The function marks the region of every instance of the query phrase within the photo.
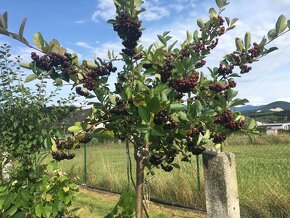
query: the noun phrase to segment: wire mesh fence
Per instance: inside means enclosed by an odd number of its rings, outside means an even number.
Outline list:
[[[250,139],[246,136],[233,136],[229,138],[222,149],[227,152],[233,152],[236,156],[239,193],[241,211],[242,217],[290,217],[290,135],[285,134],[277,136],[255,136]],[[108,142],[108,143],[88,145],[83,147],[72,161],[65,161],[60,163],[60,167],[79,183],[109,191],[121,192],[132,186],[128,180],[127,171],[127,160],[125,144]],[[197,168],[197,163],[202,164],[201,158],[197,160],[193,157],[190,163],[180,162],[180,169],[176,169],[169,173],[159,170],[155,170],[155,175],[147,175],[145,185],[145,194],[147,199],[153,198],[170,203],[198,209],[205,210],[205,197],[204,190],[202,166],[201,165],[200,179],[198,179]],[[132,163],[132,175],[135,176],[134,160]],[[131,154],[133,148],[130,147]],[[130,159],[134,159],[132,155]]]

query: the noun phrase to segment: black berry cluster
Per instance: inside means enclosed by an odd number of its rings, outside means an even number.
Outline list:
[[[209,87],[210,90],[215,92],[218,93],[223,91],[227,89],[228,87],[228,83],[221,83],[215,82],[217,83],[210,84]]]
[[[192,127],[190,131],[189,131],[187,135],[188,137],[192,137],[199,136],[200,132],[201,132],[199,128],[193,127]]]
[[[252,58],[258,57],[259,56],[261,52],[259,48],[259,46],[255,41],[253,44],[253,47],[248,50],[248,56],[250,56]]]
[[[214,49],[217,45],[219,41],[219,39],[217,38],[215,39],[213,39],[210,44],[209,46],[208,44],[207,48],[206,46],[207,50]]]
[[[80,136],[79,141],[81,143],[89,143],[90,142],[92,138],[87,134],[84,134]]]
[[[192,75],[188,77],[185,79],[178,79],[170,82],[170,86],[174,88],[177,92],[186,93],[192,91],[192,90],[197,84],[199,77],[199,73],[197,72],[195,72],[194,75]]]
[[[82,80],[83,86],[85,88],[86,88],[91,91],[95,89],[97,85],[96,82],[93,77],[89,76],[88,76]]]
[[[241,66],[240,67],[240,73],[242,74],[247,73],[253,68],[251,66],[243,65]]]
[[[202,153],[205,149],[204,147],[197,145],[196,145],[195,141],[194,141],[190,139],[187,142],[187,147],[188,151],[189,151],[194,155],[198,155],[202,154]]]
[[[73,153],[66,153],[63,151],[54,151],[50,154],[52,154],[53,159],[60,161],[65,159],[69,160],[74,158],[75,156],[75,154]]]
[[[89,92],[85,92],[81,87],[76,87],[76,93],[82,96],[87,97],[90,95]]]
[[[114,31],[118,32],[119,37],[123,40],[122,44],[126,47],[122,50],[125,54],[129,56],[133,56],[135,53],[134,49],[137,45],[137,43],[142,34],[141,30],[140,29],[141,25],[141,21],[137,20],[139,18],[133,19],[123,12],[120,12],[116,17],[117,22],[113,25]]]
[[[154,117],[154,122],[156,125],[160,125],[164,124],[164,128],[168,129],[172,129],[176,127],[177,125],[176,121],[172,119],[171,115],[169,115],[166,109],[161,109]]]
[[[71,54],[67,53],[64,54],[66,55],[61,55],[57,53],[50,53],[46,55],[40,56],[38,55],[34,52],[32,52],[31,55],[32,60],[36,62],[36,66],[46,71],[48,71],[52,70],[56,71],[57,68],[60,68],[63,73],[67,75],[76,74],[78,71],[72,66],[71,61],[72,61]]]
[[[167,83],[172,73],[173,65],[173,56],[169,55],[167,56],[165,56],[165,58],[163,66],[158,67],[157,71],[158,75],[159,73],[161,77],[161,82],[163,83]],[[144,64],[143,67],[145,67]]]
[[[117,115],[126,115],[127,113],[127,111],[125,107],[126,105],[126,101],[119,97],[116,97],[116,106],[111,109],[110,112],[111,113]]]
[[[212,137],[213,139],[213,143],[218,144],[220,144],[226,140],[226,135],[224,134],[216,134]]]
[[[244,124],[244,122],[243,120],[239,121],[236,121],[235,122],[233,113],[229,110],[225,110],[220,114],[215,116],[214,119],[214,123],[219,124],[223,126],[228,129],[233,130],[231,131],[236,131],[242,128]]]
[[[117,71],[117,68],[115,67],[113,67],[112,62],[106,62],[108,63],[103,63],[102,65],[95,68],[91,71],[91,76],[95,78],[102,76],[109,76],[112,71],[113,73]]]
[[[75,156],[75,154],[70,152],[72,149],[76,149],[80,148],[80,146],[79,144],[74,147],[73,142],[71,142],[63,140],[60,141],[58,138],[55,138],[56,145],[57,151],[54,151],[51,153],[53,158],[56,160],[60,161],[65,159],[69,160],[74,158]]]
[[[195,64],[195,68],[199,68],[203,67],[206,63],[206,61],[205,60],[201,60]]]
[[[221,63],[218,69],[218,74],[222,76],[226,76],[229,75],[233,73],[234,65],[231,64],[229,65],[222,63]]]

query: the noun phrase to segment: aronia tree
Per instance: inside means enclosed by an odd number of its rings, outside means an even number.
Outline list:
[[[255,121],[248,121],[237,111],[231,111],[232,106],[243,105],[248,100],[236,98],[237,94],[235,78],[247,73],[252,69],[251,64],[257,61],[262,57],[277,49],[276,47],[267,48],[268,44],[284,33],[289,32],[290,23],[282,14],[277,20],[275,29],[270,30],[266,36],[257,42],[252,42],[250,33],[246,33],[243,39],[235,38],[236,50],[222,57],[219,66],[205,70],[206,58],[217,45],[220,37],[235,28],[236,19],[221,16],[228,0],[215,0],[219,9],[210,8],[208,21],[197,20],[198,30],[186,32],[186,39],[182,42],[173,41],[169,31],[157,36],[159,41],[145,48],[138,43],[142,33],[142,23],[139,19],[139,15],[145,11],[142,7],[142,0],[114,0],[116,8],[116,17],[108,21],[121,39],[124,47],[121,53],[117,55],[109,51],[107,60],[96,57],[93,61],[79,60],[77,54],[69,54],[66,49],[61,47],[58,41],[54,39],[49,42],[45,41],[40,33],[36,33],[33,38],[34,46],[30,45],[23,35],[25,18],[21,25],[19,34],[11,32],[7,29],[7,13],[1,14],[0,32],[36,49],[41,55],[31,53],[32,63],[23,63],[22,66],[30,69],[34,72],[27,77],[27,82],[44,76],[53,79],[56,85],[62,85],[63,82],[70,83],[77,93],[82,96],[96,99],[92,105],[93,112],[87,122],[79,123],[69,128],[74,137],[68,142],[63,139],[56,139],[52,154],[55,159],[60,160],[68,157],[65,151],[90,141],[90,132],[112,131],[119,139],[128,141],[133,145],[136,164],[136,179],[132,181],[136,190],[136,210],[131,211],[137,218],[142,217],[143,199],[144,167],[151,171],[155,168],[160,168],[168,172],[179,167],[175,160],[178,155],[182,157],[182,161],[188,161],[192,155],[200,155],[205,149],[205,145],[211,140],[216,144],[222,144],[228,135],[237,131],[248,133],[254,131]],[[109,90],[109,80],[112,73],[118,74],[115,90]],[[119,70],[113,65],[118,61],[123,63],[123,67]],[[101,128],[95,128],[101,123],[105,125]],[[65,147],[68,143],[72,146]]]

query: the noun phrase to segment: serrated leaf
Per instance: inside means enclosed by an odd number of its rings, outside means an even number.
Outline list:
[[[34,34],[33,39],[34,44],[35,44],[38,49],[42,49],[42,48],[44,45],[44,40],[40,32],[38,32]]]
[[[27,18],[24,18],[21,24],[19,31],[19,34],[22,38],[23,36],[24,30]]]
[[[142,107],[138,107],[138,111],[139,115],[144,122],[147,123],[149,122],[150,118],[150,110],[149,112],[148,108],[141,106]]]
[[[43,206],[40,204],[38,204],[35,208],[35,215],[38,217],[42,217],[43,210]]]
[[[244,41],[245,43],[245,49],[249,49],[251,45],[251,35],[248,31],[245,35]]]
[[[287,27],[287,20],[285,16],[284,15],[280,15],[276,23],[276,33],[279,34],[283,32]]]
[[[33,74],[29,74],[25,79],[25,81],[23,82],[27,83],[32,81],[36,79],[37,79],[37,75]]]

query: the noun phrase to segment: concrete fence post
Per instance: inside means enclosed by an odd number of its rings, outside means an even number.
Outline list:
[[[238,194],[238,190],[235,158],[234,154],[230,153],[221,152],[217,152],[213,150],[206,150],[203,154],[203,164],[204,170],[205,190],[206,199],[207,217],[210,218],[240,218],[240,212]]]

